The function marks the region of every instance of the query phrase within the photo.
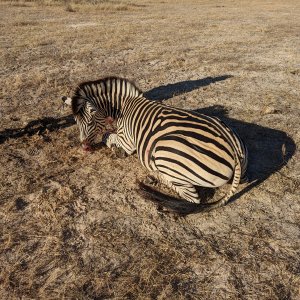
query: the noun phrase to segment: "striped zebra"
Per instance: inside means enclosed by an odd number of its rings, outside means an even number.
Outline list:
[[[116,146],[122,148],[129,155],[136,152],[142,165],[155,174],[155,178],[175,191],[182,199],[199,204],[200,200],[196,187],[204,187],[217,188],[232,180],[231,188],[225,197],[211,204],[200,204],[204,211],[225,205],[234,194],[240,182],[246,178],[245,174],[247,165],[247,150],[242,141],[234,131],[218,118],[174,108],[155,101],[146,99],[141,91],[131,82],[123,78],[110,77],[99,80],[81,83],[76,89],[72,97],[62,97],[63,101],[72,107],[72,111],[80,132],[80,140],[84,150],[91,150],[96,136],[104,130],[106,125],[116,120],[117,124],[116,133],[104,133],[104,141],[108,147]]]

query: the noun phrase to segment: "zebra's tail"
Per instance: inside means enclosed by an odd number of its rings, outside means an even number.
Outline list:
[[[231,187],[229,192],[222,198],[215,202],[211,203],[211,208],[208,210],[224,206],[225,206],[233,195],[234,195],[241,180],[241,162],[236,152],[235,155],[235,165],[233,177]]]
[[[234,195],[241,180],[242,173],[241,166],[241,161],[235,148],[234,149],[235,166],[234,171],[231,187],[229,191],[225,196],[218,200],[212,203],[205,204],[202,204],[203,208],[200,208],[200,211],[209,211],[226,205],[232,196]]]
[[[149,186],[141,182],[138,182],[140,188],[144,195],[153,202],[157,204],[159,210],[169,212],[175,213],[179,215],[184,216],[192,213],[205,212],[218,208],[227,204],[229,200],[235,193],[239,184],[241,177],[241,163],[236,153],[235,155],[236,163],[231,187],[229,192],[222,198],[215,202],[211,203],[200,204],[194,203],[168,195],[164,194]]]

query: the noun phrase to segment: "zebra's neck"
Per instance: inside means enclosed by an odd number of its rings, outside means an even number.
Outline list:
[[[133,84],[129,81],[125,79],[114,77],[111,77],[100,80],[82,83],[76,90],[75,94],[83,98],[94,107],[99,111],[106,117],[111,116],[109,117],[117,118],[119,117],[124,106],[135,99],[142,97],[142,92]]]

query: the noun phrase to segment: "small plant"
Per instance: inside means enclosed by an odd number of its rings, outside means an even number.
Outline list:
[[[68,12],[76,12],[76,11],[72,5],[71,1],[66,0],[65,3],[67,13]]]

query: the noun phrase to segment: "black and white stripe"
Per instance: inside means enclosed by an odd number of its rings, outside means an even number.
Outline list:
[[[199,203],[199,197],[195,187],[200,186],[216,188],[223,185],[232,179],[231,189],[225,197],[217,202],[208,206],[212,208],[224,205],[235,192],[238,185],[245,176],[247,165],[247,150],[242,141],[234,131],[218,118],[208,116],[175,108],[144,98],[142,92],[129,81],[121,78],[110,77],[101,80],[83,83],[79,85],[72,98],[65,98],[70,103],[81,134],[81,141],[85,144],[92,144],[98,130],[103,130],[108,119],[117,119],[117,132],[105,136],[106,143],[109,147],[115,145],[124,149],[126,153],[131,154],[136,151],[142,165],[156,174],[159,180],[173,189],[184,199],[192,202]]]

